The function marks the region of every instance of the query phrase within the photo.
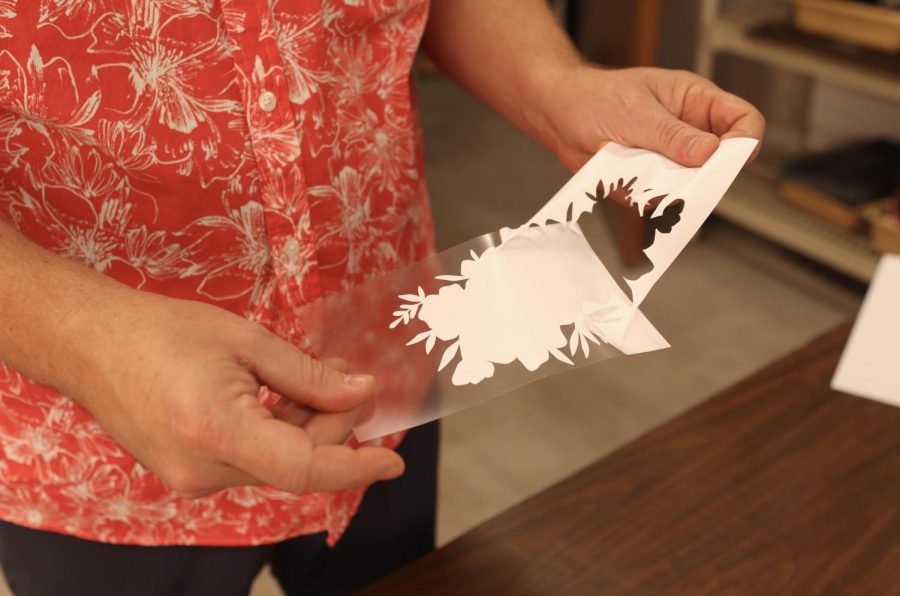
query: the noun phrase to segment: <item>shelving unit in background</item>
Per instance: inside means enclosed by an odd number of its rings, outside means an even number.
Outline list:
[[[759,163],[752,164],[739,177],[717,208],[716,213],[721,217],[781,245],[804,255],[860,281],[868,282],[874,273],[878,257],[869,247],[868,238],[864,235],[847,232],[785,202],[775,195],[775,185],[780,161],[762,158]]]
[[[762,62],[774,67],[783,69],[900,103],[900,72],[874,58],[868,60],[865,53],[851,53],[822,46],[794,43],[789,39],[751,34],[761,24],[789,20],[787,2],[750,2],[738,12],[722,15],[719,0],[703,0],[701,11],[701,32],[698,44],[696,67],[699,73],[713,78],[716,54],[727,53]],[[874,272],[878,257],[869,247],[866,236],[846,232],[780,200],[774,193],[780,159],[762,158],[747,168],[717,208],[719,216],[856,279],[868,282]]]

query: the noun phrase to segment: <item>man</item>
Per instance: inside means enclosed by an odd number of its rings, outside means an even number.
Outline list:
[[[433,546],[436,433],[433,425],[363,446],[345,442],[376,380],[339,362],[310,359],[297,307],[428,255],[434,246],[409,71],[421,38],[425,51],[445,72],[576,169],[606,140],[653,149],[687,165],[701,165],[724,136],[763,136],[763,117],[750,105],[690,73],[645,69],[606,71],[584,64],[542,0],[433,0],[396,0],[35,0],[0,0],[0,362],[0,519],[0,561],[13,589],[30,594],[241,594],[267,561],[288,593],[343,593],[357,588]]]

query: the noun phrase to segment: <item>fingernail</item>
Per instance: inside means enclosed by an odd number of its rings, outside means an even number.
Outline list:
[[[399,477],[403,473],[405,469],[405,465],[401,462],[399,463],[391,465],[382,472],[379,477],[380,480],[388,480],[393,479]]]
[[[359,374],[353,374],[351,375],[345,375],[344,380],[347,385],[354,387],[361,387],[368,383],[370,379],[372,379],[371,375]]]

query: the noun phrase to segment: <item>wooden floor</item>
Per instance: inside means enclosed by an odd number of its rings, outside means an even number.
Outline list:
[[[444,420],[438,529],[441,544],[559,480],[852,316],[859,305],[862,289],[722,222],[712,222],[698,241],[689,246],[647,299],[643,310],[674,347],[662,352],[614,360],[541,381]],[[427,173],[441,248],[528,218],[569,177],[552,155],[534,145],[498,117],[438,76],[420,81],[419,88],[427,146]],[[280,594],[270,576],[263,574],[255,585],[253,596]]]

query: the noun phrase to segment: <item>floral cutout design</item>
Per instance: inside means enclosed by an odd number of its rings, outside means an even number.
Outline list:
[[[407,345],[422,344],[429,355],[440,342],[444,349],[437,370],[442,371],[458,358],[451,377],[454,385],[477,384],[495,374],[495,365],[508,365],[517,360],[527,371],[534,371],[552,358],[571,366],[579,351],[584,358],[590,357],[592,347],[607,344],[616,333],[618,321],[629,311],[627,300],[608,275],[599,274],[602,266],[575,221],[532,227],[479,254],[472,250],[469,258],[462,261],[459,275],[440,275],[435,278],[447,283],[435,293],[428,294],[419,286],[417,293],[400,295],[403,302],[395,312],[391,328],[419,321],[428,327],[411,339]]]
[[[420,322],[428,327],[410,339],[408,346],[423,343],[428,355],[440,343],[445,345],[438,369],[443,370],[459,357],[452,375],[452,385],[478,384],[494,375],[497,367],[517,361],[531,373],[551,359],[571,365],[580,348],[582,358],[590,358],[591,347],[609,344],[619,347],[639,303],[712,211],[757,144],[754,139],[728,139],[702,168],[684,168],[650,151],[630,149],[611,144],[599,152],[524,227],[501,230],[502,243],[461,261],[459,275],[438,275],[436,279],[447,283],[429,295],[420,286],[416,294],[401,294],[402,305],[393,313],[392,329]],[[614,200],[634,210],[647,221],[650,232],[644,245],[644,263],[617,282],[592,249],[576,221],[605,200]],[[609,178],[602,173],[611,171],[629,174]],[[596,194],[583,190],[590,183]]]

